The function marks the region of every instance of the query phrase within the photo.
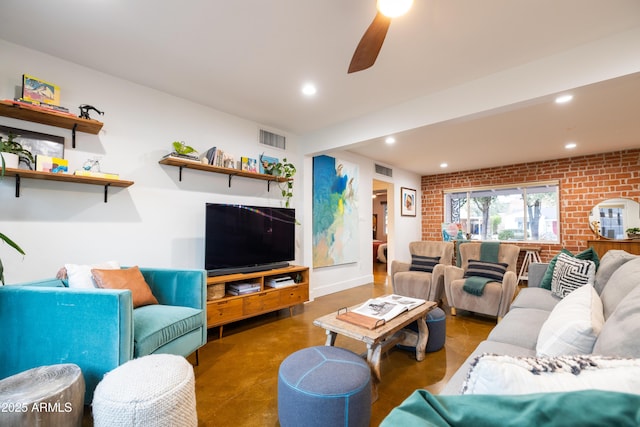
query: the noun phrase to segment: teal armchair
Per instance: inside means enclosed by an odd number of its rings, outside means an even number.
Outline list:
[[[74,363],[81,367],[86,384],[85,403],[91,403],[94,389],[105,374],[131,359],[155,353],[166,353],[187,356],[197,351],[207,341],[206,312],[206,272],[202,270],[187,270],[139,268],[160,304],[133,308],[131,291],[125,290],[68,288],[66,280],[50,279],[0,287],[0,379],[4,378],[37,366],[65,363]]]

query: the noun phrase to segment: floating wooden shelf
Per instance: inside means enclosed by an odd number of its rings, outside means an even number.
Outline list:
[[[12,176],[16,178],[16,197],[20,197],[20,182],[22,178],[31,179],[40,179],[44,180],[68,182],[74,183],[104,186],[104,202],[107,202],[108,187],[128,187],[134,184],[134,182],[125,180],[82,176],[27,170],[20,169],[6,168],[5,172],[5,176]]]
[[[160,164],[178,167],[180,168],[179,175],[179,181],[182,181],[182,170],[183,168],[200,170],[210,172],[229,175],[229,187],[231,187],[231,178],[234,176],[238,176],[267,181],[269,191],[269,186],[270,182],[285,182],[292,179],[282,177],[278,177],[266,174],[244,171],[236,169],[213,166],[196,161],[187,160],[174,157],[166,157],[159,161]]]
[[[75,149],[75,132],[78,131],[91,134],[98,134],[103,127],[103,123],[92,119],[85,119],[71,115],[59,112],[47,110],[34,106],[30,106],[5,100],[0,102],[0,115],[13,118],[72,130],[72,145]]]

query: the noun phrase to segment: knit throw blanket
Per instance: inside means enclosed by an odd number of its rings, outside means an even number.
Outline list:
[[[473,295],[481,296],[487,283],[492,281],[492,279],[483,277],[471,276],[466,278],[465,282],[463,286],[463,290]],[[500,242],[482,242],[480,249],[480,261],[498,263],[498,254],[500,246]]]

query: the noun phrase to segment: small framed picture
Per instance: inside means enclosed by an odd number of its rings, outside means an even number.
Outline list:
[[[416,190],[403,187],[401,187],[401,216],[416,216]]]

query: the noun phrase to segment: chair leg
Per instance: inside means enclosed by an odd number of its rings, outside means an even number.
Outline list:
[[[196,360],[195,366],[199,366],[199,350],[198,348],[195,352],[195,356]]]
[[[456,308],[454,307],[450,307],[450,311],[452,316],[456,316],[457,312],[456,314]]]

